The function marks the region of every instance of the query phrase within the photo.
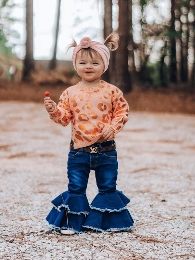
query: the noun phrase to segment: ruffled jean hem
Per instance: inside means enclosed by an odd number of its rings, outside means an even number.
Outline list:
[[[71,193],[66,191],[58,196],[52,201],[53,205],[52,209],[46,218],[51,228],[58,231],[65,229],[73,230],[77,233],[82,233],[88,230],[93,230],[102,232],[113,231],[126,231],[132,229],[134,222],[126,206],[130,201],[122,192],[118,191],[110,193],[98,193],[90,205],[89,206],[86,194],[79,194]]]
[[[126,209],[128,208],[126,206],[122,208],[118,209],[111,209],[107,208],[103,209],[95,207],[94,207],[90,205],[90,209],[92,209],[102,212],[110,212],[108,213],[116,212],[120,212]]]
[[[79,212],[71,211],[68,205],[65,205],[63,204],[57,207],[54,205],[53,206],[57,211],[61,212],[62,207],[63,208],[66,209],[68,213],[72,214],[81,215],[82,214],[86,216],[89,214],[89,211],[85,211],[81,212],[83,211]]]
[[[87,229],[94,230],[94,231],[103,232],[101,233],[105,232],[109,232],[122,231],[129,231],[135,228],[134,227],[134,226],[127,227],[121,228],[111,228],[106,230],[98,228],[97,228],[90,226],[84,226],[86,225],[82,226]]]
[[[58,227],[54,225],[50,224],[48,224],[48,227],[52,230],[58,232],[60,232],[62,230],[70,230],[75,232],[75,234],[82,234],[88,232],[86,231],[78,231],[72,228],[63,227],[62,225],[62,227]]]
[[[50,212],[46,218],[51,228],[58,231],[64,229],[74,230],[76,232],[82,232],[83,228],[83,225],[89,212],[89,204],[87,199],[86,194],[81,194],[71,193],[67,191],[58,196],[53,200],[52,201],[53,207]]]

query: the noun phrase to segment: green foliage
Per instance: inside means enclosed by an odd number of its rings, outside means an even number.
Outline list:
[[[165,31],[163,35],[166,37],[166,36],[170,38],[171,39],[176,38],[180,39],[181,37],[181,32],[179,31],[180,32],[176,31],[174,32],[166,31]]]
[[[6,6],[7,6],[7,5],[9,1],[10,0],[2,0],[2,2],[0,4],[0,8],[2,8]]]
[[[9,32],[10,30],[10,24],[16,21],[18,21],[19,20],[13,17],[12,16],[12,12],[13,8],[17,6],[17,4],[15,4],[13,0],[2,0],[0,3],[0,30],[6,32],[6,31]]]
[[[147,4],[147,0],[140,0],[140,5],[142,8]]]
[[[12,47],[8,45],[8,41],[5,35],[0,33],[0,68],[3,72],[4,69],[6,72],[6,80],[10,80],[12,76],[12,74],[10,68],[13,67],[13,68],[21,70],[22,66],[22,61],[17,58],[15,54],[13,54],[12,49]]]
[[[146,5],[154,1],[152,0],[139,0],[139,3],[141,7],[142,12],[143,12],[145,7],[146,7]]]
[[[140,0],[140,5],[142,9],[150,2],[152,1],[148,0]]]
[[[164,76],[163,81],[160,77],[160,61],[158,61],[155,63],[148,62],[147,65],[145,73],[145,84],[148,85],[156,86],[160,86],[168,84],[169,80],[169,69],[165,63],[164,66],[163,71]]]
[[[10,43],[9,38],[19,38],[19,33],[11,29],[11,24],[13,24],[16,20],[11,14],[14,7],[16,6],[12,0],[0,0],[0,52],[0,67],[1,71],[4,71],[3,76],[8,80],[10,80],[12,76],[12,68],[17,70],[21,70],[21,62],[16,56],[13,52],[14,43]]]
[[[0,33],[0,55],[2,55],[8,58],[12,55],[12,47],[8,46],[8,41],[5,35]]]
[[[188,6],[189,4],[189,0],[180,0],[180,5],[183,6]]]
[[[5,7],[12,8],[18,5],[16,3],[15,4],[13,0],[1,0],[2,2],[0,4],[0,9],[5,8]]]
[[[12,49],[14,45],[14,44],[9,43],[9,39],[10,37],[14,38],[18,38],[20,37],[18,33],[14,30],[12,30],[10,25],[14,22],[18,20],[11,16],[11,13],[13,9],[16,5],[13,0],[2,0],[0,3],[0,54],[9,57],[12,53]]]

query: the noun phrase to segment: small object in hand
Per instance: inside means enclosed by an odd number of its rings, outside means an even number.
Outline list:
[[[50,94],[47,90],[44,94],[45,97],[49,97],[50,95]]]

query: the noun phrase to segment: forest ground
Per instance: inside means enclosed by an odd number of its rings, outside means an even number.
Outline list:
[[[109,233],[99,233],[91,232],[70,237],[60,235],[49,230],[44,220],[51,208],[51,200],[66,189],[67,184],[66,169],[66,163],[70,137],[70,127],[64,128],[54,123],[49,119],[42,103],[43,92],[48,89],[56,100],[63,89],[57,86],[58,92],[50,86],[32,89],[28,86],[21,86],[21,91],[11,90],[10,84],[1,88],[0,117],[0,197],[1,201],[0,210],[0,259],[20,260],[24,259],[43,260],[89,259],[136,260],[146,259],[157,260],[195,259],[195,233],[194,229],[195,219],[195,198],[194,194],[195,168],[195,113],[194,96],[179,93],[165,94],[155,96],[152,91],[146,91],[138,95],[139,91],[134,91],[134,94],[127,94],[126,98],[130,101],[130,115],[129,120],[122,132],[118,134],[116,138],[119,164],[118,190],[122,190],[131,200],[128,207],[135,221],[135,228],[131,232]],[[97,192],[93,171],[91,173],[87,193],[90,203]],[[5,93],[7,93],[7,99],[16,99],[7,101]],[[17,84],[11,88],[16,88]]]

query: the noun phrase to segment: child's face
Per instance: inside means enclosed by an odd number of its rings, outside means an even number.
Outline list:
[[[76,61],[76,69],[78,74],[82,79],[83,80],[91,82],[96,80],[100,78],[103,73],[104,69],[104,64],[102,59],[100,55],[96,54],[97,55],[93,54],[92,57],[88,54],[90,53],[84,53],[82,54],[80,50],[77,54]]]

